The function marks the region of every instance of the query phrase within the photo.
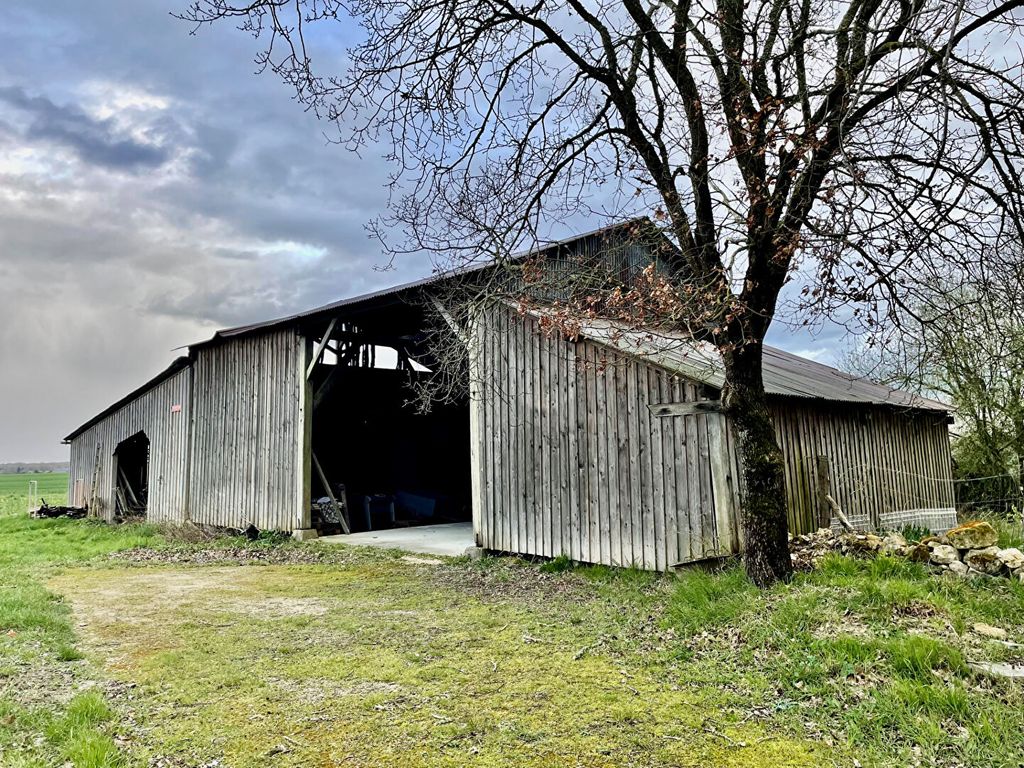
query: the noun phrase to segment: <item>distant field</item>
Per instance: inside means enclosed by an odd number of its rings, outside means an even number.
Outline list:
[[[40,496],[46,499],[49,504],[62,504],[66,502],[67,495],[68,473],[64,472],[46,472],[42,473],[0,474],[0,498],[18,496],[25,498],[27,502],[29,482],[33,480],[38,482]]]

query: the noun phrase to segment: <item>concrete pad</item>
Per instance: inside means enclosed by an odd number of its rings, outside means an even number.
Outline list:
[[[398,549],[409,552],[450,556],[461,556],[467,548],[475,546],[472,522],[412,527],[334,535],[321,537],[320,541],[325,543],[375,547],[389,549]]]

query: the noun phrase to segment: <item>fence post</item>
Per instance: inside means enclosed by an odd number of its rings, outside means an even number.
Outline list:
[[[831,492],[829,469],[829,460],[827,456],[816,456],[816,493],[818,509],[818,528],[829,528],[831,524],[832,509],[826,498]]]

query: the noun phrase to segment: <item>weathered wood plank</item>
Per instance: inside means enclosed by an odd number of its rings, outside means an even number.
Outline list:
[[[700,413],[719,412],[724,408],[721,400],[697,400],[689,402],[665,403],[653,403],[646,406],[655,417],[673,417],[690,415]]]
[[[568,452],[565,462],[568,484],[567,510],[571,524],[570,545],[567,552],[573,560],[578,561],[583,558],[583,542],[586,523],[580,483],[581,476],[583,471],[580,445],[581,429],[578,383],[579,379],[576,355],[577,345],[573,342],[565,342],[566,362],[564,376],[567,399],[566,425],[568,444]]]

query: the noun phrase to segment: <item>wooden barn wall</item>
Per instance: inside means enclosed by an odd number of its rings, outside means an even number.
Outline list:
[[[190,370],[185,368],[74,438],[70,446],[69,501],[74,504],[76,483],[80,483],[91,513],[110,521],[114,514],[114,451],[119,443],[142,430],[150,440],[149,484],[147,518],[155,522],[183,522],[186,514],[189,431],[190,421]],[[99,471],[95,472],[97,455],[99,459]],[[94,478],[97,489],[92,490]]]
[[[490,311],[475,318],[471,360],[474,395],[472,425],[475,512],[474,519],[478,544],[488,549],[551,557],[565,555],[575,560],[656,570],[736,551],[734,480],[736,471],[724,417],[717,413],[675,417],[655,417],[648,404],[697,400],[699,386],[653,366],[590,342],[568,342],[539,333],[535,321],[504,311]]]
[[[830,493],[850,518],[867,516],[877,525],[879,513],[897,510],[953,506],[952,466],[948,430],[944,414],[913,412],[881,406],[859,406],[843,404],[816,404],[779,398],[772,406],[778,440],[786,458],[788,499],[791,533],[803,533],[817,529],[819,517],[816,456],[828,457]]]
[[[289,531],[303,526],[309,510],[308,462],[305,458],[309,431],[308,387],[305,379],[306,341],[291,329],[255,336],[230,340],[220,345],[198,349],[194,365],[194,411],[190,505],[191,518],[198,523],[243,528],[252,523],[259,528]]]

